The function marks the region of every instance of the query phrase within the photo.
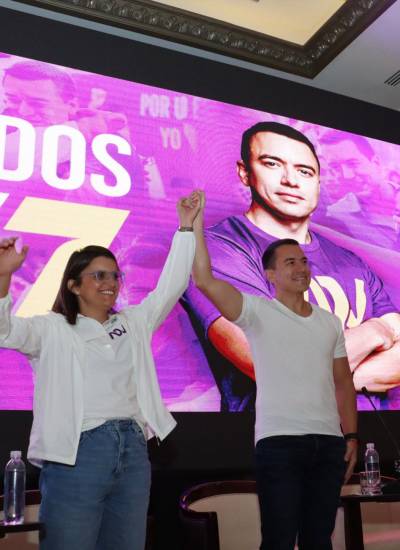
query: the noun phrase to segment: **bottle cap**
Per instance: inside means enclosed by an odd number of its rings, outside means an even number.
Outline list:
[[[10,458],[13,459],[20,459],[22,454],[23,453],[19,450],[14,450],[10,452]]]
[[[367,443],[367,449],[374,449],[374,443]]]

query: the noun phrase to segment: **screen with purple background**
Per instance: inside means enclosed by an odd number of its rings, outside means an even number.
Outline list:
[[[319,205],[311,221],[321,234],[360,256],[382,280],[395,307],[400,306],[400,284],[398,280],[400,229],[400,146],[273,114],[113,78],[28,60],[4,54],[0,58],[0,227],[2,235],[18,234],[31,249],[25,264],[15,275],[12,283],[13,313],[24,316],[47,312],[51,308],[66,261],[72,251],[88,244],[97,244],[112,248],[126,276],[119,300],[119,307],[140,301],[155,285],[167,253],[171,237],[177,226],[176,200],[196,187],[204,188],[207,195],[207,226],[228,216],[244,212],[250,203],[250,191],[239,182],[236,172],[242,131],[259,121],[276,121],[288,124],[305,133],[315,145],[321,162],[321,192]],[[219,411],[220,396],[206,358],[185,310],[178,304],[153,338],[153,350],[164,400],[172,411]],[[33,385],[32,373],[27,360],[16,352],[1,350],[0,409],[31,409]],[[319,305],[329,304],[347,328],[365,320],[362,311],[352,311],[345,295],[331,285],[321,285],[322,296],[332,294]],[[395,386],[380,401],[382,408],[400,409],[400,393]],[[382,369],[395,370],[382,353]],[[362,292],[357,307],[365,309]],[[359,408],[365,407],[360,397]]]

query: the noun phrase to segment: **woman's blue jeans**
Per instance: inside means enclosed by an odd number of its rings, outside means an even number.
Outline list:
[[[147,515],[150,487],[151,468],[148,458],[146,441],[139,426],[133,420],[111,420],[96,428],[82,433],[75,466],[70,466],[53,462],[45,462],[40,477],[40,487],[42,498],[39,516],[44,525],[44,529],[40,542],[40,550],[143,550],[145,545]]]
[[[260,550],[293,550],[297,538],[299,550],[331,550],[331,535],[334,528],[341,487],[343,483],[346,465],[344,458],[346,445],[342,437],[312,434],[297,436],[280,436],[268,437],[259,441],[256,446],[256,473],[262,525],[262,542]]]

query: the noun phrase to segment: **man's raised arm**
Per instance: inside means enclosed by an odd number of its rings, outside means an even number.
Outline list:
[[[196,250],[192,273],[194,282],[196,286],[217,308],[224,317],[230,321],[235,321],[241,315],[243,301],[242,294],[230,284],[214,277],[211,270],[211,266],[209,256],[204,237],[203,228],[203,221],[205,201],[205,196],[203,191],[197,191],[196,194],[201,206],[200,211],[193,224],[196,241]]]

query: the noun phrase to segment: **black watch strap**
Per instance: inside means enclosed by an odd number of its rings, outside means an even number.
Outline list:
[[[360,438],[357,432],[352,432],[344,434],[344,437],[345,441],[354,440],[358,442]]]
[[[183,232],[192,232],[194,231],[192,226],[180,226],[178,229],[178,231]]]

